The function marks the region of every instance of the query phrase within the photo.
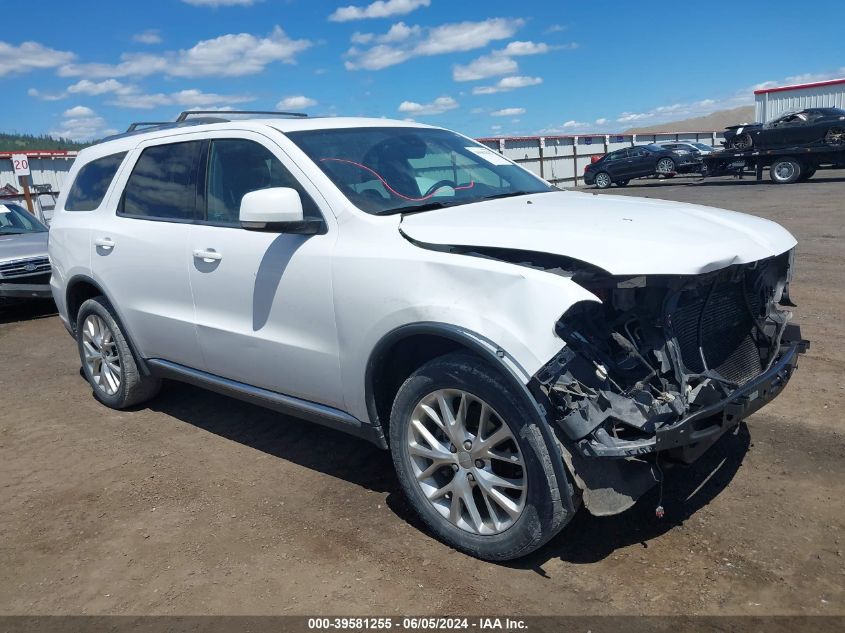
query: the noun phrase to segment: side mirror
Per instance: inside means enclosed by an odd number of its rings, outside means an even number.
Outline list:
[[[320,232],[324,227],[322,220],[305,220],[301,199],[298,192],[292,188],[279,187],[258,190],[250,192],[244,195],[241,201],[239,213],[239,218],[242,228],[250,230],[302,234],[315,234]]]

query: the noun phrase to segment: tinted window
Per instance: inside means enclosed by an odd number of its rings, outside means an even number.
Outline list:
[[[625,158],[627,154],[627,150],[619,150],[611,153],[606,156],[606,161],[612,161],[619,160]]]
[[[70,190],[64,208],[69,211],[90,211],[99,207],[117,170],[127,153],[123,152],[107,156],[91,161],[80,169]]]
[[[197,163],[202,145],[202,141],[192,141],[151,147],[144,150],[134,168],[125,188],[118,212],[122,214],[139,217],[193,221],[196,203],[196,185]]]
[[[244,195],[249,192],[272,187],[289,187],[298,191],[302,202],[305,218],[320,218],[316,205],[299,183],[273,154],[263,146],[252,141],[241,139],[221,139],[212,141],[208,162],[206,190],[206,218],[209,222],[238,225],[240,204]]]
[[[640,147],[636,148],[632,148],[629,152],[629,157],[633,158],[638,157],[646,156],[649,154],[649,150],[644,147]],[[660,148],[656,151],[662,151],[662,148]]]

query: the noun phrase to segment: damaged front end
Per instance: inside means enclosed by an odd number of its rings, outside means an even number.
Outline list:
[[[791,313],[779,306],[793,306],[787,294],[792,252],[699,275],[622,277],[597,274],[583,275],[575,280],[602,300],[576,303],[557,323],[557,332],[568,345],[535,375],[535,387],[543,392],[552,406],[552,417],[567,440],[568,458],[577,476],[595,480],[579,483],[586,488],[630,488],[620,497],[595,502],[595,514],[610,514],[626,508],[658,479],[653,468],[641,469],[643,482],[636,486],[627,472],[637,464],[652,464],[649,455],[659,453],[671,461],[692,462],[728,430],[776,396],[790,378],[798,356],[808,348],[797,325],[790,324]],[[589,462],[600,461],[590,458],[602,458],[602,475]]]

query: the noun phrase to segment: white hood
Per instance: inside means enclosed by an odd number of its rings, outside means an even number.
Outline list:
[[[487,201],[408,215],[403,218],[400,230],[415,241],[429,244],[513,249],[563,255],[597,266],[615,275],[676,274],[700,274],[735,264],[747,263],[781,254],[796,245],[794,237],[778,224],[754,216],[697,205],[639,198],[570,192],[555,192]]]

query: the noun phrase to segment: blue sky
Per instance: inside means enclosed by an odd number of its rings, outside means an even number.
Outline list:
[[[685,118],[751,103],[753,87],[845,76],[845,45],[830,24],[845,24],[845,3],[838,0],[800,4],[793,0],[676,2],[655,3],[593,0],[395,0],[330,2],[325,0],[148,0],[141,2],[31,0],[7,16],[13,24],[0,35],[0,130],[58,134],[80,139],[103,136],[138,120],[171,120],[180,110],[195,108],[294,109],[317,115],[358,115],[412,118],[479,136],[513,134],[607,132]]]

